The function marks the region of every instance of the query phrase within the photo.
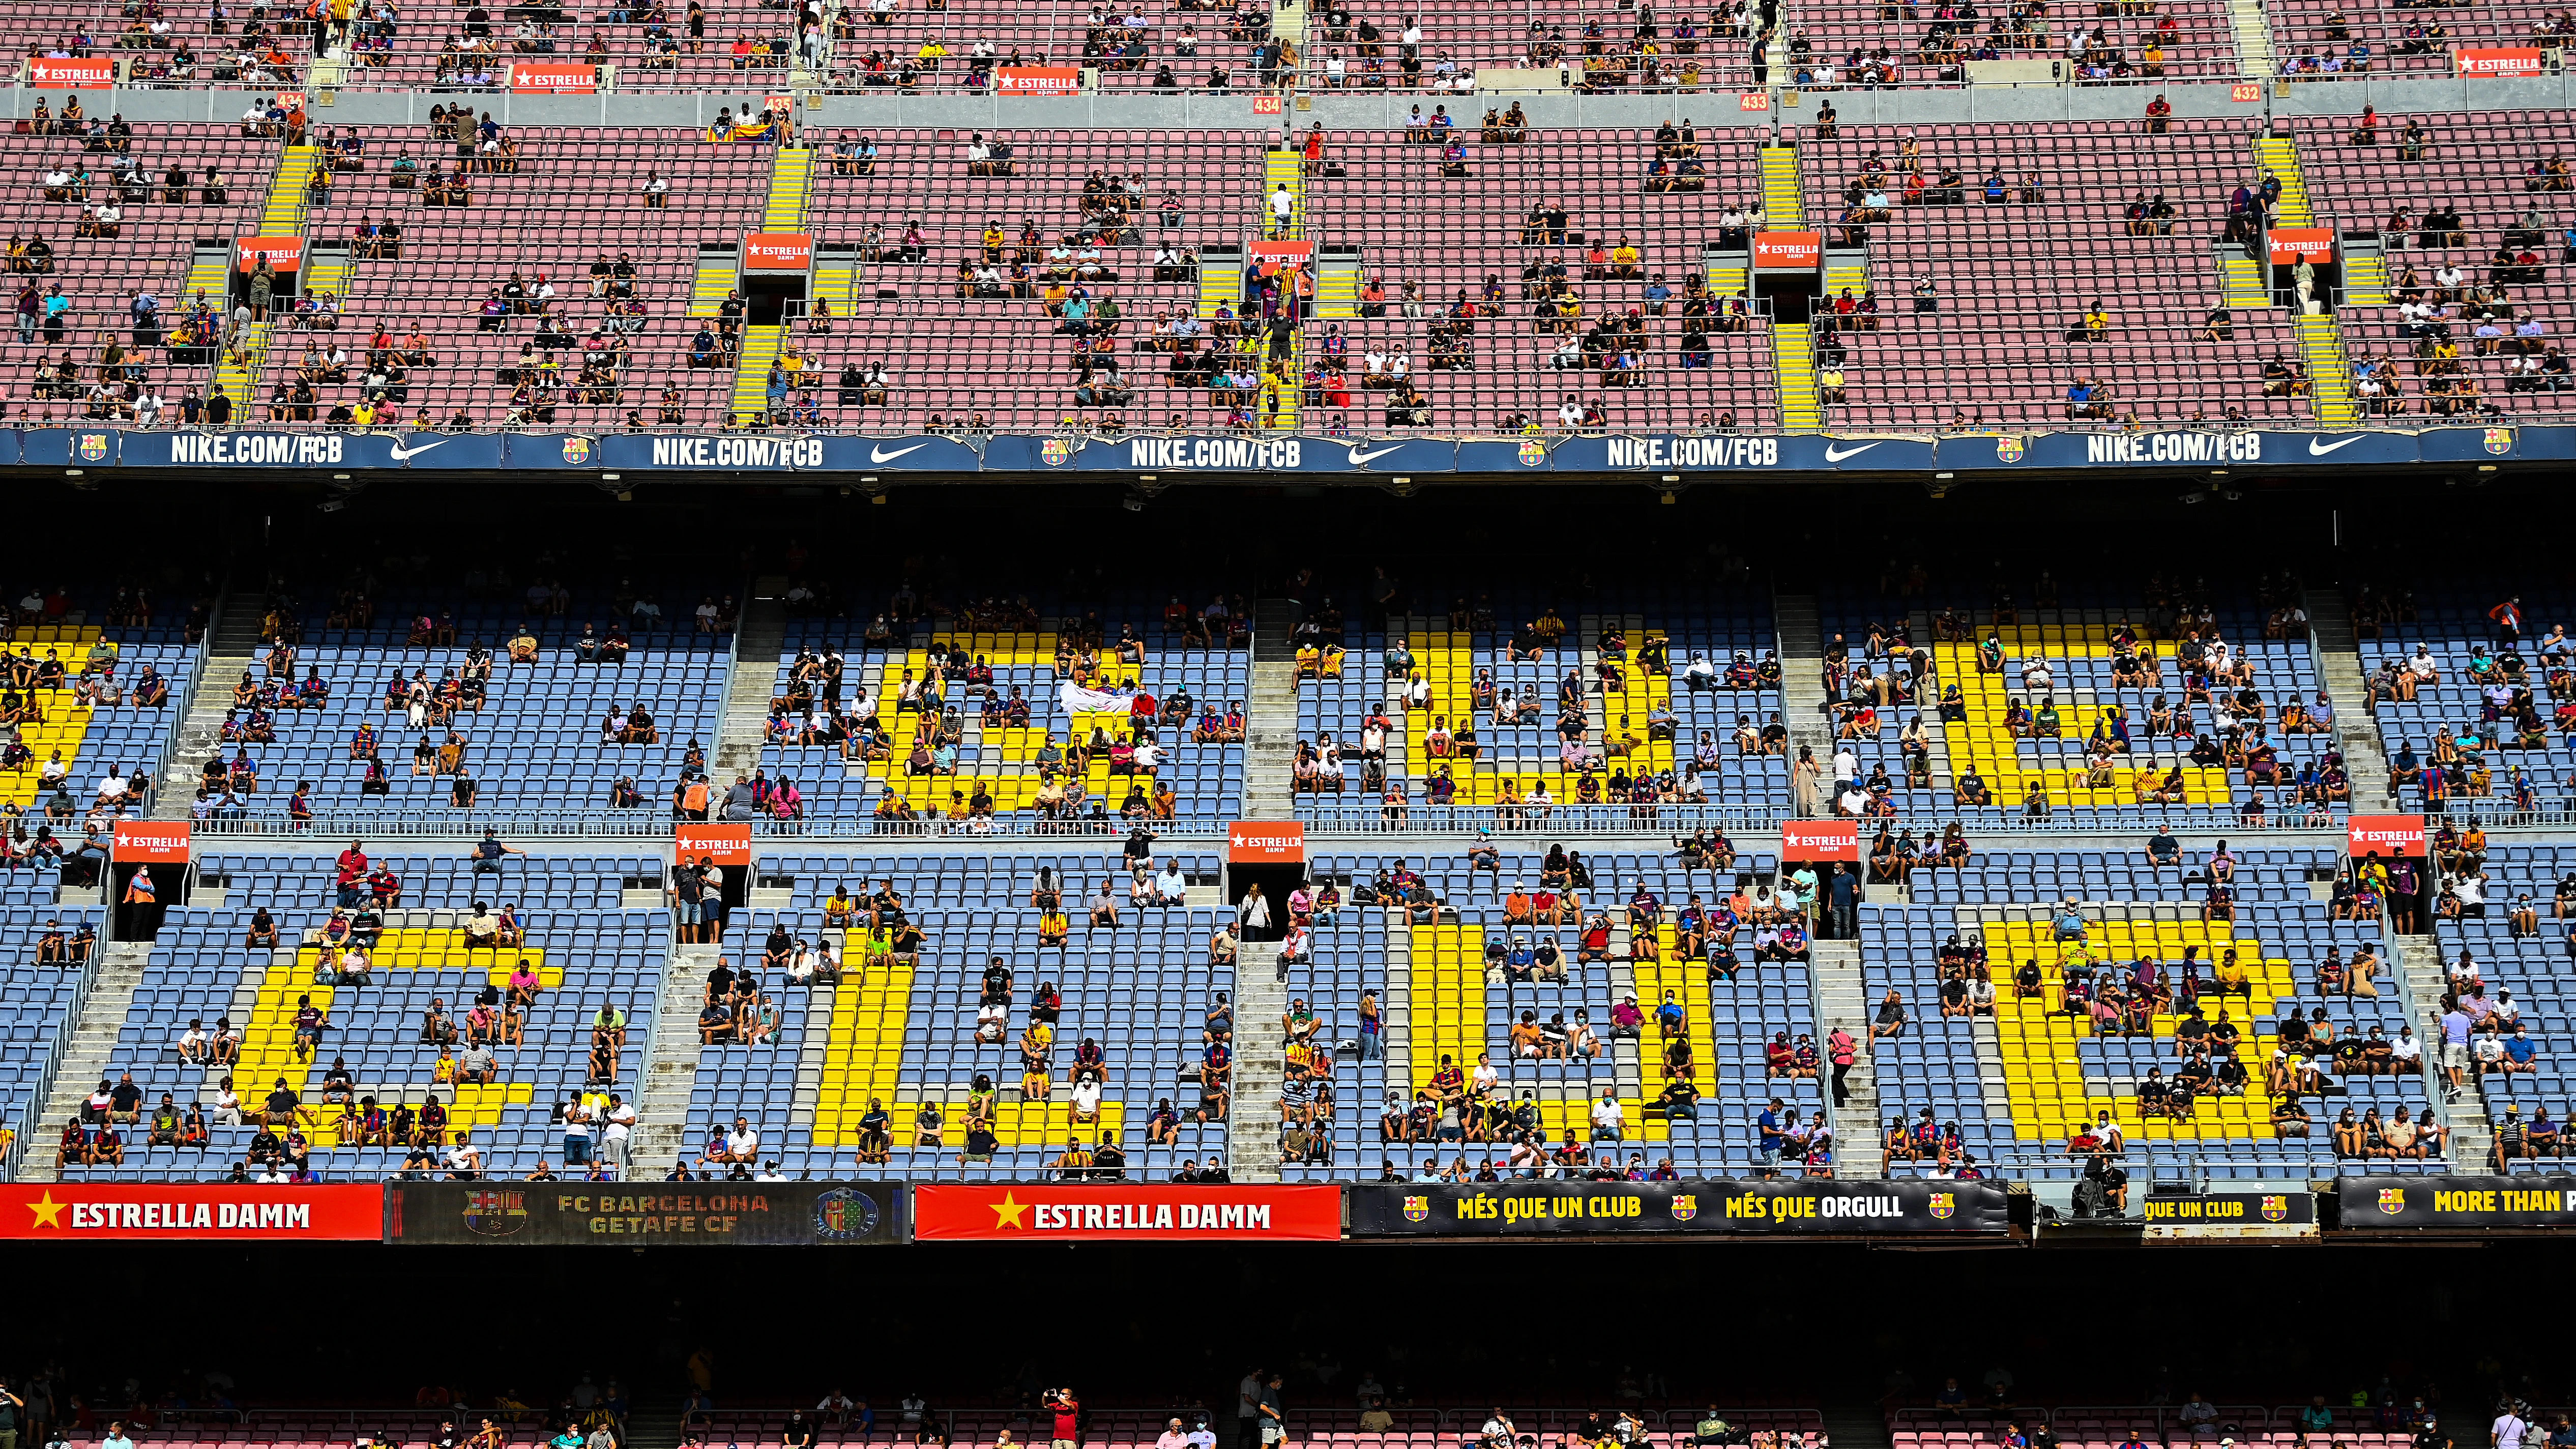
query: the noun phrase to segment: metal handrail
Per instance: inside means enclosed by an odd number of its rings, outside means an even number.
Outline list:
[[[74,988],[70,1002],[55,1023],[46,1059],[22,1107],[0,1180],[18,1181],[35,1132],[41,1130],[43,1113],[58,1082],[63,1063],[71,1049],[103,964],[107,947],[103,941],[93,947]]]
[[[1312,830],[1368,834],[1390,833],[1605,834],[1654,835],[1708,828],[1757,836],[1797,818],[1792,805],[1570,805],[1559,803],[1547,808],[1407,803],[1397,807],[1361,802],[1348,805],[1307,804],[1303,795],[1296,813]],[[2269,820],[2258,830],[2238,820],[2231,807],[2213,806],[2203,809],[2125,810],[2115,818],[1982,819],[1952,814],[1858,822],[1865,845],[1883,822],[1893,833],[1911,829],[1919,840],[1934,838],[1953,820],[1963,822],[1979,842],[1996,836],[2141,835],[2160,825],[2182,833],[2258,834],[2265,838],[2297,835],[2342,838],[2341,813],[2333,825],[2301,826],[2295,811]],[[1767,846],[1771,842],[1738,840],[1739,848]]]
[[[228,578],[225,588],[219,592],[210,610],[205,630],[194,651],[194,657],[186,679],[173,684],[169,727],[162,732],[160,749],[153,768],[153,788],[141,809],[149,816],[169,788],[168,773],[178,754],[181,736],[195,693],[201,684],[209,664],[213,644],[231,596]]]
[[[200,838],[294,840],[368,837],[478,840],[488,829],[504,838],[557,837],[668,841],[676,824],[665,811],[641,808],[622,812],[394,813],[317,815],[307,822],[280,816],[208,817],[194,821],[194,833]],[[823,842],[935,838],[1073,838],[1112,839],[1126,835],[1135,823],[1114,814],[1098,822],[998,815],[990,818],[990,829],[968,829],[943,819],[899,821],[860,817],[789,820],[759,819],[748,822],[756,838]],[[1143,822],[1160,838],[1213,839],[1223,837],[1230,820],[1210,817]]]

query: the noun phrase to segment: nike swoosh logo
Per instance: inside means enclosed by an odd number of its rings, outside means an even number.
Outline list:
[[[1843,449],[1829,442],[1824,454],[1827,463],[1837,463],[1845,459],[1866,451],[1880,445],[1874,442]]]
[[[2307,449],[2311,456],[2322,457],[2362,440],[2364,435],[2355,434],[2328,444],[2321,439],[2311,438]]]
[[[1399,444],[1375,450],[1364,450],[1356,446],[1352,447],[1348,456],[1348,463],[1353,466],[1359,466],[1399,450],[1405,445]]]
[[[928,446],[926,442],[897,449],[889,452],[876,445],[872,445],[870,455],[871,463],[882,465]]]
[[[394,461],[402,462],[418,455],[442,446],[454,439],[441,439],[432,443],[413,448],[406,448],[398,443],[392,449],[391,456]]]

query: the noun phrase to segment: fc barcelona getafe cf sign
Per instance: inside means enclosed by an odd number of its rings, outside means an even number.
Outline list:
[[[882,1183],[748,1182],[627,1183],[475,1181],[389,1183],[384,1236],[393,1243],[655,1246],[882,1244],[899,1242],[898,1187]]]
[[[2337,1228],[2344,1232],[2420,1229],[2576,1229],[2576,1175],[2504,1177],[2468,1176],[2345,1178],[2339,1182]]]
[[[1649,1234],[1821,1237],[2003,1233],[2008,1227],[2005,1191],[1987,1182],[1700,1181],[1675,1182],[1440,1184],[1370,1184],[1351,1187],[1349,1212],[1351,1236],[1622,1236]]]

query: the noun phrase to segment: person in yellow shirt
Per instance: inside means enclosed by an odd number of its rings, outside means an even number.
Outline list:
[[[2250,972],[2235,949],[2228,949],[2222,956],[2213,973],[2218,995],[2238,994],[2251,999]]]

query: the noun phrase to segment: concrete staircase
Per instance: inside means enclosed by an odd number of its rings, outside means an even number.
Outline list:
[[[2272,306],[2272,296],[2265,279],[2264,270],[2241,245],[2221,244],[2217,253],[2226,304],[2233,311],[2248,311]]]
[[[2302,356],[2309,377],[2311,410],[2319,421],[2334,426],[2352,426],[2360,420],[2352,389],[2351,367],[2332,308],[2332,297],[2319,297],[2324,305],[2317,315],[2293,317]],[[2259,170],[2280,180],[2282,189],[2274,210],[2278,224],[2288,227],[2308,227],[2316,224],[2297,144],[2289,138],[2265,136],[2252,142]]]
[[[2311,410],[2320,422],[2334,426],[2354,426],[2360,422],[2360,411],[2353,392],[2353,379],[2347,351],[2340,337],[2339,324],[2330,310],[2313,315],[2300,315],[2293,319],[2309,381]]]
[[[2388,292],[2389,274],[2380,236],[2366,238],[2346,237],[2339,242],[2342,261],[2342,303],[2352,306],[2388,306],[2392,300]]]
[[[96,1082],[130,1066],[114,1061],[119,1036],[151,952],[150,942],[120,943],[103,945],[80,999],[76,1023],[68,1044],[58,1051],[51,1066],[52,1080],[41,1116],[32,1124],[18,1176],[21,1181],[47,1182],[60,1180],[59,1132],[62,1123],[77,1117]]]
[[[1800,230],[1803,220],[1802,173],[1798,153],[1793,145],[1763,146],[1759,154],[1759,171],[1765,226],[1772,230]]]
[[[2344,755],[2356,813],[2384,813],[2390,809],[2387,757],[2372,709],[2373,701],[2359,660],[2347,602],[2340,588],[2307,588],[2302,596],[2321,677],[2335,712],[2337,746]]]
[[[1244,813],[1247,819],[1284,820],[1291,817],[1298,710],[1298,688],[1291,635],[1297,621],[1295,603],[1281,599],[1265,599],[1255,602],[1252,638],[1252,675],[1248,708]]]
[[[1837,1173],[1844,1177],[1874,1178],[1883,1175],[1883,1164],[1875,1144],[1880,1122],[1872,1056],[1867,1048],[1869,1013],[1858,942],[1815,940],[1811,947],[1811,975],[1819,1040],[1840,1026],[1863,1045],[1846,1080],[1849,1102],[1837,1109],[1828,1082],[1824,1097],[1826,1114],[1837,1144]]]
[[[729,785],[736,774],[748,776],[759,768],[769,709],[777,682],[777,661],[784,642],[786,578],[781,575],[765,575],[754,580],[737,624],[722,731],[710,755],[711,775],[719,789]]]
[[[1235,1053],[1227,1136],[1228,1172],[1235,1182],[1275,1182],[1279,1180],[1278,1094],[1284,1074],[1284,1041],[1277,1033],[1289,1003],[1276,942],[1247,942],[1240,947],[1235,982]]]
[[[2238,75],[2261,78],[2273,75],[2275,70],[2274,56],[2269,25],[2262,0],[2228,0],[2228,17],[2239,60]]]
[[[221,752],[220,730],[232,700],[234,686],[244,671],[257,672],[262,611],[256,595],[227,596],[218,607],[205,646],[207,657],[201,680],[179,727],[168,766],[152,809],[153,819],[184,820],[191,817],[196,783],[206,762]]]
[[[257,236],[277,239],[302,234],[306,216],[306,188],[320,155],[318,145],[285,146],[264,202]],[[221,360],[216,371],[216,389],[231,395],[237,423],[248,419],[248,409],[259,400],[262,373],[275,324],[261,321],[252,325],[250,339],[240,362]],[[272,318],[292,306],[291,299],[283,298],[269,310]],[[219,310],[228,314],[231,306],[218,302]]]
[[[1274,188],[1284,185],[1295,200],[1290,221],[1279,240],[1307,240],[1304,224],[1307,216],[1302,152],[1296,150],[1266,151],[1260,206],[1263,218],[1268,218],[1268,198]],[[1265,384],[1266,399],[1259,426],[1293,432],[1299,424],[1302,388],[1297,386],[1277,387]],[[1303,331],[1293,334],[1283,374],[1291,380],[1303,376]]]
[[[621,1440],[622,1449],[680,1449],[683,1440],[684,1416],[679,1404],[657,1402],[649,1405],[638,1404],[629,1411]]]
[[[1820,1415],[1826,1438],[1837,1449],[1891,1449],[1892,1442],[1884,1416],[1876,1405],[1864,1402],[1857,1404],[1829,1405],[1822,1407]]]
[[[718,946],[684,945],[674,948],[658,996],[647,1043],[637,1110],[638,1122],[631,1136],[629,1177],[633,1180],[660,1180],[675,1158],[690,1154],[692,1127],[704,1127],[689,1121],[689,1103],[701,1049],[694,1026],[706,979],[723,953]]]
[[[691,319],[713,320],[720,317],[722,306],[741,281],[741,260],[738,243],[701,245],[693,278],[687,315]]]
[[[1774,323],[1769,327],[1773,353],[1776,393],[1783,431],[1812,433],[1822,429],[1822,413],[1817,387],[1813,333],[1808,323]]]
[[[1794,764],[1799,747],[1811,747],[1818,765],[1829,767],[1832,755],[1832,734],[1826,723],[1821,656],[1821,630],[1814,596],[1774,594],[1774,612],[1778,654],[1783,675],[1784,719],[1791,740],[1787,758]]]
[[[2424,1048],[2426,1097],[2450,1131],[2450,1158],[2456,1169],[2465,1173],[2484,1173],[2492,1141],[2482,1098],[2472,1076],[2462,1096],[2454,1099],[2447,1094],[2447,1076],[2441,1065],[2440,1004],[2445,987],[2438,942],[2430,936],[2391,935],[2395,945],[2394,969],[2406,1014]]]
[[[729,402],[730,417],[738,423],[755,419],[768,410],[767,384],[771,367],[782,355],[789,328],[783,324],[748,324],[743,327],[736,374]]]

